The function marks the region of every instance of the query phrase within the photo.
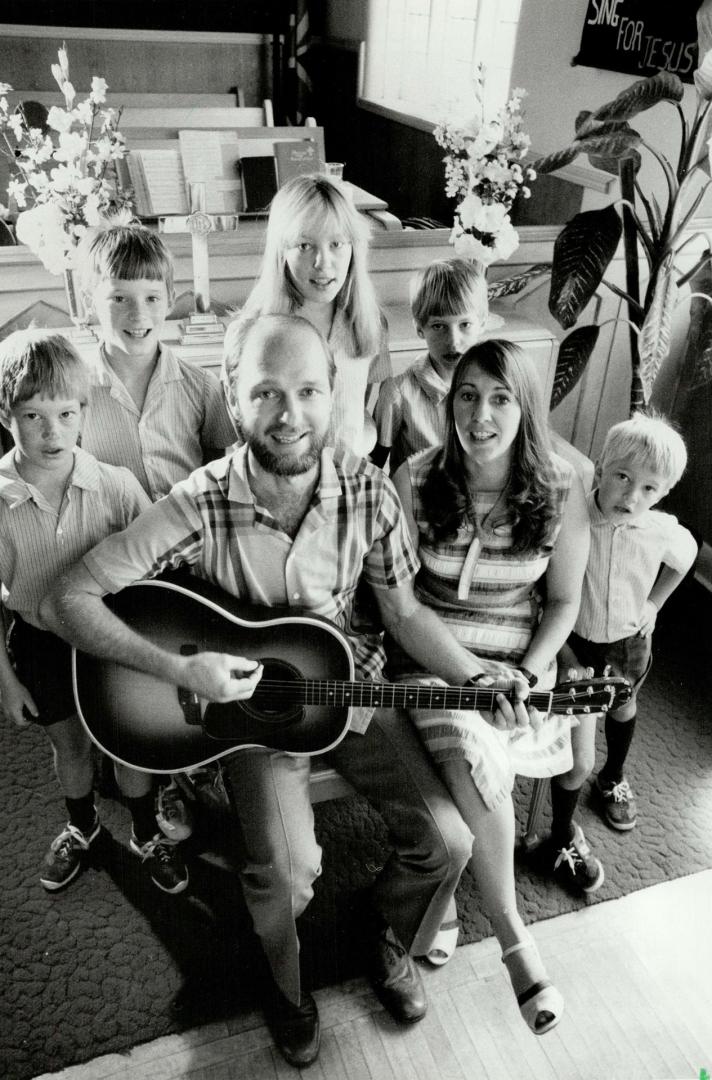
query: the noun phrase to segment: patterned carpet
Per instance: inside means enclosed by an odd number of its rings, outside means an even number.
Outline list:
[[[1,826],[0,1076],[22,1080],[238,1011],[254,998],[255,952],[236,881],[231,873],[229,833],[222,818],[204,812],[198,834],[191,842],[191,890],[177,898],[165,897],[144,881],[139,863],[128,851],[128,815],[119,803],[106,797],[101,806],[106,833],[93,865],[63,893],[48,896],[36,877],[48,841],[65,820],[44,737],[37,731],[17,732],[7,724],[0,725],[1,786],[5,810]],[[709,627],[712,599],[699,586],[688,584],[671,600],[657,629],[654,668],[642,695],[629,771],[642,807],[639,826],[627,835],[616,834],[599,820],[586,790],[580,814],[589,840],[604,862],[607,876],[603,888],[589,899],[569,895],[542,875],[536,866],[518,861],[518,887],[527,921],[549,917],[712,866],[712,735]],[[302,921],[303,956],[317,986],[361,973],[357,927],[363,894],[388,844],[380,819],[357,797],[317,807],[319,838],[325,849],[324,871],[314,901]],[[466,873],[458,892],[466,942],[489,935],[472,879]],[[518,814],[523,815],[530,787],[522,782],[517,795]]]

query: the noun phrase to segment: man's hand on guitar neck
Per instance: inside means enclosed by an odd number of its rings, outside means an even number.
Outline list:
[[[184,676],[179,684],[195,693],[201,698],[218,703],[226,703],[251,697],[263,674],[263,666],[255,661],[224,653],[210,652],[199,652],[184,658]]]

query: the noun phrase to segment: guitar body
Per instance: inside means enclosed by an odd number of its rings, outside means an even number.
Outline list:
[[[334,746],[348,730],[348,707],[325,704],[276,704],[273,695],[258,688],[250,700],[225,704],[199,702],[192,694],[154,676],[74,650],[73,661],[75,697],[79,715],[92,740],[113,759],[139,770],[158,773],[185,771],[246,747],[265,747],[297,755],[322,753]],[[191,578],[189,586],[164,578],[138,583],[105,600],[108,606],[135,631],[162,648],[177,653],[215,651],[260,661],[265,667],[264,684],[271,680],[353,680],[355,669],[348,639],[329,621],[297,609],[249,608],[202,581]]]
[[[74,694],[79,715],[92,740],[115,761],[152,773],[175,773],[203,765],[242,748],[261,747],[298,755],[321,754],[336,745],[348,730],[350,706],[428,709],[495,709],[498,694],[509,693],[510,686],[461,686],[354,681],[354,666],[350,643],[344,634],[326,618],[294,608],[262,608],[243,605],[222,591],[198,579],[183,576],[136,583],[105,602],[130,628],[166,651],[186,655],[201,652],[230,654],[262,663],[264,671],[250,699],[220,705],[201,700],[191,692],[152,675],[73,650]],[[607,677],[564,683],[550,691],[530,693],[529,702],[543,712],[592,713],[618,707],[631,697],[631,686],[624,678]]]

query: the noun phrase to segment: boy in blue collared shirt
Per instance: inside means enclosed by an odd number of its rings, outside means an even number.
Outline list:
[[[164,323],[175,298],[173,260],[160,235],[142,225],[116,226],[88,237],[80,249],[80,262],[85,303],[98,319],[101,343],[90,392],[89,406],[82,433],[82,446],[103,462],[129,467],[153,502],[167,494],[173,485],[209,460],[220,456],[238,437],[218,378],[200,365],[175,356],[161,340]],[[158,822],[169,839],[182,840],[192,831],[188,815],[175,782],[158,787]],[[154,798],[148,780],[144,797],[146,803]],[[151,859],[154,848],[145,849]]]
[[[0,573],[4,606],[12,619],[7,646],[0,634],[0,690],[4,714],[20,728],[33,724],[44,728],[52,746],[56,775],[65,798],[68,822],[51,844],[39,878],[46,891],[57,891],[76,877],[101,827],[94,803],[91,742],[78,717],[72,693],[71,648],[45,628],[38,610],[44,595],[66,569],[99,540],[126,527],[150,502],[130,470],[101,463],[76,445],[89,391],[89,372],[66,339],[52,331],[29,330],[12,333],[0,346],[0,421],[12,434],[15,446],[0,459]],[[146,811],[134,796],[143,783],[143,775],[117,764],[115,776],[132,814],[133,836],[149,842],[157,830],[151,807]],[[148,868],[154,881],[164,891],[177,892],[186,886],[172,871],[172,850],[154,847]]]
[[[691,568],[697,555],[697,545],[690,532],[672,515],[652,509],[677,484],[687,464],[687,452],[681,436],[661,417],[639,413],[609,429],[596,469],[594,489],[588,499],[591,522],[591,548],[582,591],[582,602],[574,631],[558,657],[560,670],[592,668],[597,676],[608,666],[612,674],[627,677],[634,690],[629,702],[605,715],[607,758],[597,777],[596,786],[606,821],[616,830],[627,831],[636,826],[637,802],[623,769],[635,730],[637,694],[651,668],[651,638],[660,609]],[[572,733],[574,769],[552,782],[552,839],[557,852],[556,865],[587,892],[602,884],[592,876],[592,857],[579,826],[572,820],[581,787],[595,764],[596,715],[583,715]]]
[[[176,357],[161,340],[164,322],[175,299],[172,258],[160,236],[142,225],[115,226],[98,233],[81,245],[80,254],[83,293],[88,308],[97,316],[101,341],[99,361],[94,370],[88,411],[82,435],[82,446],[104,462],[129,467],[153,501],[168,493],[172,486],[206,461],[221,456],[237,437],[218,377],[199,365]]]
[[[371,457],[375,464],[383,466],[388,458],[391,476],[403,461],[416,452],[440,444],[444,436],[446,400],[457,363],[465,351],[482,337],[488,318],[488,298],[486,280],[474,264],[460,258],[433,261],[416,277],[411,290],[411,312],[418,336],[424,339],[429,351],[420,356],[408,370],[382,383],[375,411],[378,441]]]

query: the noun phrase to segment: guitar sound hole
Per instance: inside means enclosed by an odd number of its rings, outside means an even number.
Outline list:
[[[303,716],[303,707],[294,701],[287,688],[269,685],[275,682],[281,683],[298,682],[302,677],[298,669],[286,661],[272,658],[260,658],[264,669],[262,678],[251,698],[240,703],[243,711],[247,714],[265,723],[277,726],[286,726],[300,722]]]

